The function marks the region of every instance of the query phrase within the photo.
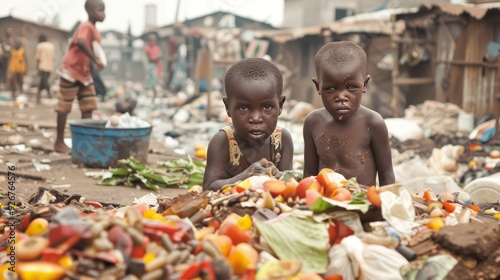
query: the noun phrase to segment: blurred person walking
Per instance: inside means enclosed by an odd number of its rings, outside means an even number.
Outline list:
[[[49,98],[52,98],[49,82],[49,78],[54,68],[55,55],[55,51],[53,43],[47,41],[47,37],[43,32],[39,36],[39,42],[36,47],[35,57],[37,61],[37,71],[38,69],[40,79],[38,88],[37,99],[37,104],[40,104],[41,100],[41,92],[45,89]]]
[[[14,48],[11,50],[10,55],[9,66],[8,70],[9,82],[11,93],[11,99],[15,102],[17,90],[19,90],[22,94],[23,88],[23,82],[24,76],[26,72],[27,66],[27,62],[25,50],[22,41],[16,37],[14,44]]]
[[[158,83],[158,79],[161,77],[162,69],[161,60],[162,54],[160,49],[156,42],[156,38],[155,35],[148,35],[148,43],[145,48],[145,52],[148,60],[147,67],[147,78],[146,85],[148,90],[152,90],[154,95],[153,96],[153,101],[156,97],[157,93],[156,87]]]
[[[5,31],[5,40],[1,43],[0,68],[0,84],[4,84],[8,82],[7,78],[8,68],[10,59],[11,51],[14,48],[15,42],[14,38],[12,34],[12,28],[8,27]]]

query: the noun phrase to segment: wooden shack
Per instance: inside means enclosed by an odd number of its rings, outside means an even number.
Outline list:
[[[55,64],[56,66],[60,64],[63,56],[67,48],[68,40],[71,36],[71,31],[54,25],[39,23],[9,15],[5,17],[0,18],[0,41],[5,41],[5,30],[9,27],[13,29],[13,34],[16,38],[20,38],[24,44],[26,52],[28,64],[28,74],[32,75],[36,74],[36,65],[34,57],[39,35],[42,33],[46,34],[49,41],[53,43],[56,51],[56,60]]]
[[[146,30],[141,37],[144,41],[149,34],[156,34],[161,49],[167,54],[164,58],[165,69],[169,72],[169,60],[173,56],[173,52],[170,48],[169,40],[175,36],[176,29],[181,31],[177,36],[186,43],[187,51],[188,77],[193,78],[195,75],[195,69],[198,51],[202,48],[202,40],[208,40],[209,49],[214,57],[214,67],[215,65],[214,77],[220,79],[223,77],[226,68],[242,58],[245,50],[248,44],[242,36],[247,35],[251,38],[254,31],[263,30],[271,30],[276,28],[269,24],[244,17],[228,12],[220,11],[186,20],[181,23],[173,23],[162,27]],[[167,80],[170,73],[164,73]]]
[[[401,34],[393,34],[392,41],[394,48],[394,68],[392,73],[393,79],[393,98],[392,103],[396,116],[402,115],[404,108],[410,104],[417,104],[427,99],[435,99],[442,102],[450,102],[460,106],[466,111],[472,113],[477,117],[494,111],[495,97],[495,85],[498,67],[498,52],[500,48],[500,3],[493,3],[456,5],[450,4],[423,4],[416,13],[401,13],[394,16],[394,22],[403,22],[406,30]],[[408,62],[403,65],[399,63],[404,56]]]
[[[367,72],[372,78],[368,86],[368,91],[363,97],[363,104],[379,112],[384,117],[392,116],[393,112],[390,103],[392,92],[392,81],[391,70],[380,65],[385,63],[385,56],[392,53],[391,38],[392,32],[400,33],[404,30],[403,23],[395,23],[391,22],[392,15],[402,12],[409,12],[409,9],[389,9],[376,12],[347,17],[340,20],[325,24],[295,29],[268,31],[261,31],[258,36],[269,40],[274,44],[272,56],[275,63],[282,64],[291,72],[288,86],[284,87],[289,89],[288,94],[290,98],[311,103],[317,107],[321,106],[321,101],[312,82],[312,78],[316,75],[314,67],[314,57],[317,51],[327,42],[345,40],[354,41],[361,45],[367,54],[368,62]]]

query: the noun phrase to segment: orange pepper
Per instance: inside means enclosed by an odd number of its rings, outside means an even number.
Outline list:
[[[245,216],[237,220],[237,226],[242,230],[249,230],[252,228],[253,222],[251,218],[248,214],[245,214]]]
[[[49,227],[49,223],[46,219],[42,218],[35,218],[29,225],[25,232],[27,235],[31,236],[40,235],[44,233],[48,228]]]
[[[146,253],[143,257],[143,260],[145,264],[146,264],[152,261],[156,258],[155,254],[154,254],[150,252]]]
[[[238,274],[242,274],[249,270],[255,269],[259,258],[258,252],[250,245],[246,243],[241,243],[236,245],[229,255],[228,259],[229,263],[233,269],[233,273]]]
[[[476,205],[472,204],[468,206],[474,211],[477,212],[480,210],[480,207]]]
[[[236,223],[232,221],[227,221],[229,222],[224,222],[221,226],[219,230],[219,234],[228,236],[232,241],[233,245],[236,245],[240,243],[246,243],[250,241],[251,237],[251,233],[243,230],[238,227]]]
[[[439,217],[436,217],[427,224],[427,227],[430,229],[434,230],[438,230],[445,226],[443,219]]]
[[[62,267],[53,263],[45,261],[36,261],[32,262],[23,262],[18,264],[17,271],[18,275],[23,279],[35,279],[54,280],[61,279],[66,273],[65,269]]]

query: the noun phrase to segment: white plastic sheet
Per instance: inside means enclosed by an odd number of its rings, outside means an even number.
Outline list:
[[[396,251],[380,245],[369,245],[362,242],[357,236],[352,235],[343,239],[339,244],[332,247],[329,252],[330,262],[327,269],[327,275],[331,273],[341,274],[344,280],[368,280],[391,279],[402,279],[400,272],[401,267],[408,264],[408,261],[400,254]]]
[[[411,236],[415,218],[415,211],[411,195],[403,185],[399,184],[395,184],[389,186],[381,187],[380,198],[382,202],[382,215],[385,220],[401,234],[407,237]]]

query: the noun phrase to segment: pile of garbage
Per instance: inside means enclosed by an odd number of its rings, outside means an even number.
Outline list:
[[[139,199],[130,205],[116,205],[87,200],[79,195],[67,195],[52,189],[41,188],[29,200],[3,206],[0,224],[3,233],[0,238],[1,258],[0,275],[8,279],[155,279],[426,279],[460,273],[460,279],[496,279],[500,278],[499,203],[483,206],[474,204],[466,192],[435,194],[430,188],[412,194],[401,184],[379,187],[365,187],[325,167],[317,176],[301,178],[294,172],[287,172],[282,177],[254,176],[219,191],[201,191],[199,186],[182,195],[173,198],[159,197]]]

